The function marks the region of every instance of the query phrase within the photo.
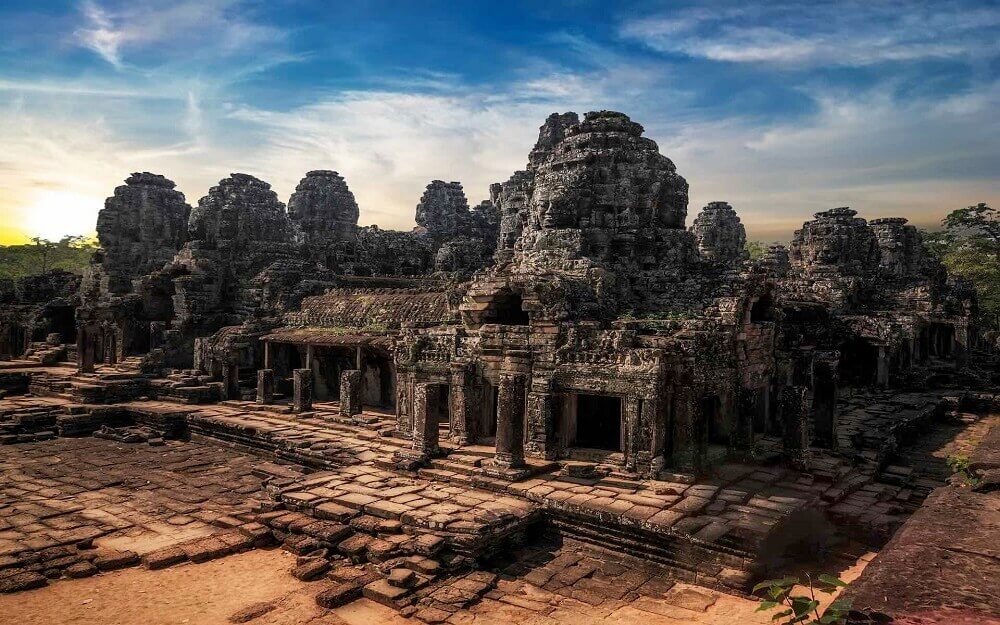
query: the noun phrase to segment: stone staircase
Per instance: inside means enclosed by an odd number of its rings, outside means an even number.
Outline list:
[[[76,354],[76,345],[72,346],[45,341],[30,343],[25,353],[24,358],[45,366],[49,366],[69,360],[75,360]]]

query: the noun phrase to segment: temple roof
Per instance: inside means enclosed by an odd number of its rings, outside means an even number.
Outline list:
[[[391,347],[391,338],[387,336],[355,333],[344,333],[332,331],[328,328],[306,327],[287,327],[278,329],[269,334],[262,336],[261,340],[275,343],[298,344],[337,347],[371,346],[386,349]]]

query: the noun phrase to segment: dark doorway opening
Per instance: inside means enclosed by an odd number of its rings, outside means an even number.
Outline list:
[[[436,405],[436,412],[433,414],[428,414],[428,418],[433,418],[438,425],[440,437],[447,437],[450,433],[450,386],[446,384],[436,385],[437,398]]]
[[[74,343],[76,339],[75,307],[71,306],[51,306],[46,311],[46,315],[48,323],[48,332],[60,333],[61,343]]]
[[[854,338],[841,345],[840,350],[841,355],[838,367],[839,377],[846,385],[859,387],[874,386],[877,382],[878,360],[878,348],[866,340],[859,338]]]
[[[824,364],[818,364],[814,366],[813,379],[813,444],[819,447],[832,448],[836,446],[836,414],[837,386],[831,368]]]
[[[494,298],[492,306],[492,318],[490,321],[497,324],[523,326],[529,324],[529,317],[527,312],[523,310],[523,301],[521,296],[507,290],[498,293]]]
[[[729,434],[721,422],[721,403],[720,398],[716,395],[710,395],[701,399],[699,404],[700,414],[705,428],[707,428],[707,440],[709,444],[716,445],[729,445]]]
[[[483,442],[491,442],[495,440],[497,430],[499,395],[499,386],[488,385],[485,390],[486,404],[483,414],[483,419],[481,425],[480,439],[490,439]]]
[[[951,325],[940,323],[932,323],[929,328],[930,344],[930,355],[941,358],[951,358],[954,339],[954,329]]]
[[[755,404],[753,407],[752,421],[753,433],[763,434],[767,432],[767,424],[769,412],[770,391],[769,386],[762,386],[756,390]]]
[[[751,307],[750,314],[750,322],[754,323],[769,322],[774,321],[773,306],[773,300],[770,294],[766,294],[755,301]]]
[[[577,398],[577,405],[575,446],[580,447],[612,451],[622,451],[622,401],[620,397],[596,395],[589,395],[579,394]]]

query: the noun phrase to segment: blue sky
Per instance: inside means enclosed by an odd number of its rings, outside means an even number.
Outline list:
[[[1000,7],[996,2],[773,2],[748,7],[746,3],[616,2],[243,2],[236,0],[9,2],[0,5],[0,217],[0,239],[37,234],[50,237],[91,231],[103,198],[133,170],[151,170],[173,178],[192,204],[228,172],[245,171],[269,181],[285,200],[306,170],[324,168],[340,170],[359,200],[362,222],[409,229],[421,190],[431,179],[461,180],[472,203],[486,198],[488,185],[523,167],[541,121],[554,111],[620,109],[642,124],[691,184],[691,214],[711,200],[727,200],[737,208],[754,239],[787,239],[795,226],[823,207],[851,205],[867,216],[901,215],[930,226],[951,209],[981,201],[998,203]]]

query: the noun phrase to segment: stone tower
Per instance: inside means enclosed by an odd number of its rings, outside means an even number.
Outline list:
[[[292,222],[298,226],[307,245],[316,248],[321,248],[333,243],[354,240],[359,216],[359,208],[354,196],[343,177],[335,171],[323,170],[309,171],[298,184],[288,203],[288,215]]]
[[[731,266],[747,258],[748,254],[745,249],[746,238],[745,229],[734,209],[728,203],[716,201],[705,206],[694,221],[690,229],[696,236],[699,252],[705,260],[722,265]]]
[[[175,189],[175,183],[161,175],[145,172],[131,174],[125,184],[116,188],[113,196],[106,199],[104,208],[99,212],[96,226],[100,245],[103,250],[103,260],[100,268],[93,268],[100,276],[93,275],[102,294],[124,294],[131,289],[133,279],[160,268],[170,260],[187,239],[187,221],[192,208],[186,203],[184,195]]]

